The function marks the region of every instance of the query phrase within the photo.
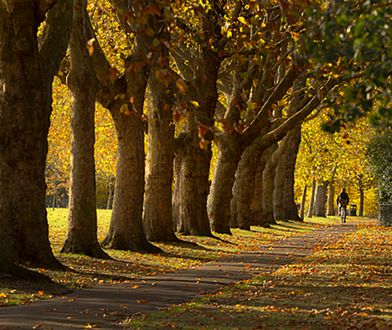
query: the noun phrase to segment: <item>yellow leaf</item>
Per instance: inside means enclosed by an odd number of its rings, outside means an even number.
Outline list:
[[[94,44],[96,40],[94,39],[96,38],[93,38],[87,41],[87,45],[86,45],[89,55],[89,56],[93,56],[94,52]]]
[[[242,23],[243,24],[247,24],[246,19],[244,17],[240,16],[239,18],[238,16],[238,21]]]

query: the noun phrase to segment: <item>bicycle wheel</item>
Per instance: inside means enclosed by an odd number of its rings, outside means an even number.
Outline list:
[[[346,222],[346,209],[345,207],[341,207],[340,213],[341,221],[342,224]]]

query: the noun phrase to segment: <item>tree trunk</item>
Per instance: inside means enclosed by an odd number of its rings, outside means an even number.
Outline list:
[[[297,206],[295,202],[294,191],[294,175],[296,160],[300,142],[301,142],[301,127],[299,126],[288,132],[288,133],[279,146],[279,153],[278,164],[276,168],[275,174],[274,191],[273,195],[274,201],[274,215],[275,219],[284,220],[289,220],[302,221],[298,214]]]
[[[211,156],[211,149],[209,145],[206,149],[199,148],[198,137],[191,143],[187,143],[185,152],[180,157],[181,161],[180,182],[179,186],[180,190],[176,197],[179,206],[179,229],[181,233],[187,235],[208,236],[212,236],[209,224],[206,205],[209,188],[209,171]]]
[[[144,128],[143,123],[139,117],[135,114],[127,115],[121,113],[114,121],[117,133],[119,146],[118,155],[118,161],[116,175],[116,182],[113,203],[113,208],[109,232],[103,243],[110,248],[122,250],[155,252],[159,248],[156,248],[148,242],[144,232],[142,219],[144,186]]]
[[[362,177],[361,176],[358,178],[359,194],[359,203],[358,216],[363,217],[364,215],[364,190]]]
[[[251,204],[255,186],[254,174],[256,173],[259,162],[265,150],[266,149],[251,145],[246,148],[241,157],[235,176],[235,182],[233,188],[233,199],[235,199],[235,203],[237,216],[237,222],[240,229],[249,230],[252,221],[251,210]]]
[[[92,257],[109,259],[109,257],[101,248],[97,240],[96,186],[95,181],[94,147],[95,141],[95,127],[94,122],[97,82],[92,61],[85,44],[93,37],[84,33],[85,21],[87,19],[86,0],[75,0],[74,11],[74,22],[70,41],[71,63],[68,84],[73,96],[71,123],[72,134],[70,187],[68,225],[68,232],[66,240],[60,252],[67,253],[85,254]]]
[[[265,166],[270,156],[267,152],[264,152],[259,162],[255,176],[255,187],[252,199],[251,206],[251,214],[252,220],[251,225],[264,225],[263,212],[262,202],[263,194],[263,183],[262,179]]]
[[[304,221],[305,215],[305,207],[306,201],[307,189],[307,185],[305,185],[303,189],[302,197],[301,200],[300,215],[301,219],[303,219]]]
[[[61,264],[54,258],[48,238],[48,229],[45,200],[46,195],[45,172],[45,165],[48,145],[47,138],[50,121],[51,105],[51,85],[58,59],[62,57],[66,48],[60,35],[56,45],[46,41],[40,50],[37,39],[37,30],[46,12],[40,13],[30,2],[18,0],[0,3],[0,167],[0,267],[15,274],[11,268],[17,269],[24,273],[30,273],[12,265],[15,260],[31,265],[43,267],[62,268]],[[52,9],[48,17],[52,18],[51,13],[60,14],[56,23],[58,28],[63,22],[68,23],[69,2],[65,1]],[[48,19],[44,36],[50,35],[54,26],[53,21]],[[61,25],[65,29],[60,32],[68,37],[69,27]],[[47,56],[50,51],[51,57]]]
[[[314,212],[315,193],[316,191],[316,181],[314,177],[312,180],[312,185],[311,194],[308,207],[307,217],[310,218],[313,216]]]
[[[113,192],[113,188],[114,182],[113,184],[112,179],[109,179],[108,190],[108,194],[106,208],[107,210],[112,209]]]
[[[327,193],[327,189],[328,183],[325,181],[321,182],[323,183],[317,184],[315,196],[314,209],[314,215],[320,217],[326,217],[326,205],[327,197],[326,199]]]
[[[276,143],[267,149],[266,152],[267,161],[263,172],[262,179],[262,208],[263,212],[261,225],[266,226],[276,223],[274,216],[273,207],[273,200],[274,182],[275,172],[277,164],[277,158],[278,144]]]
[[[173,93],[166,88],[163,81],[156,78],[156,72],[152,72],[150,80],[150,99],[148,130],[148,150],[147,167],[146,186],[144,210],[144,227],[146,231],[147,238],[151,241],[169,242],[178,240],[173,231],[172,194],[173,172],[174,144],[174,127],[172,123],[172,111]],[[168,54],[164,54],[165,58],[159,62],[168,62]]]
[[[174,160],[173,169],[174,167],[174,186],[172,200],[173,225],[173,229],[176,233],[177,232],[183,231],[180,226],[181,226],[180,216],[181,188],[181,168],[182,164],[180,156],[176,153]]]
[[[112,216],[108,234],[103,243],[111,248],[123,250],[157,252],[161,250],[148,242],[143,226],[143,207],[145,180],[144,121],[144,105],[147,83],[151,69],[150,57],[154,55],[155,50],[150,32],[157,18],[154,14],[146,11],[146,7],[156,4],[143,1],[133,1],[133,11],[128,11],[132,15],[131,20],[137,27],[133,54],[127,58],[125,74],[126,88],[126,99],[130,102],[119,105],[110,109],[116,130],[119,146],[118,162]],[[125,7],[119,6],[117,11],[130,10]]]
[[[202,236],[212,236],[207,211],[207,199],[210,187],[209,177],[210,165],[212,155],[210,142],[213,138],[214,115],[218,98],[217,86],[218,74],[222,59],[217,52],[209,47],[202,46],[197,65],[198,69],[196,77],[189,86],[195,93],[193,100],[196,100],[198,105],[191,109],[187,127],[182,134],[183,137],[179,147],[180,150],[176,151],[181,160],[180,191],[176,198],[179,205],[179,214],[180,228],[182,233]],[[209,33],[214,31],[209,30],[210,23],[205,16],[202,21],[209,26],[203,26],[203,29],[208,29]]]
[[[327,211],[327,216],[334,216],[335,214],[335,191],[334,182],[333,178],[329,181],[328,190]]]
[[[240,144],[238,135],[234,133],[223,141],[218,141],[218,155],[213,178],[207,206],[210,222],[212,230],[218,233],[231,234],[230,227],[230,203],[233,195],[232,193],[232,189],[234,182],[236,169],[241,156],[242,149]]]

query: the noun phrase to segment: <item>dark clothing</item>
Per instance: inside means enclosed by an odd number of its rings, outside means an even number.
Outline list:
[[[349,203],[349,197],[347,193],[345,192],[341,192],[338,196],[337,200],[337,204],[341,204],[341,206],[347,206]]]

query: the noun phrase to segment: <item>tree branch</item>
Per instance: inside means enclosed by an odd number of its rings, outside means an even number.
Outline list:
[[[50,84],[52,83],[52,79],[59,68],[62,60],[66,52],[72,27],[73,9],[73,0],[63,0],[59,2],[48,11],[45,29],[44,29],[43,34],[39,41],[39,48],[41,61],[44,65],[43,75],[45,80]]]

